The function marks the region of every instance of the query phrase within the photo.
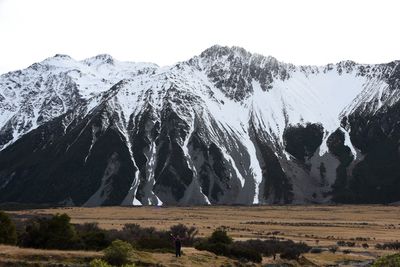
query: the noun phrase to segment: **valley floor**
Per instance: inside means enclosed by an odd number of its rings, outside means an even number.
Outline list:
[[[269,264],[288,264],[284,266],[331,266],[334,264],[340,264],[337,266],[353,266],[354,263],[364,264],[371,263],[374,257],[354,253],[345,255],[341,253],[334,254],[326,252],[319,254],[307,253],[297,262],[278,259],[276,260],[264,257],[262,264],[246,263],[220,256],[214,254],[206,251],[199,251],[193,248],[183,248],[183,254],[181,258],[177,258],[173,255],[168,253],[154,253],[138,251],[133,257],[136,266],[152,266],[167,267],[188,266],[199,267],[204,266],[211,267],[246,266],[250,267],[265,266]],[[80,267],[88,266],[90,261],[94,259],[102,257],[102,252],[74,251],[48,250],[20,248],[12,246],[8,246],[0,245],[0,266],[17,267],[43,267],[58,267],[62,266],[69,267]]]
[[[20,221],[35,216],[44,216],[49,214],[64,213],[69,215],[74,223],[97,222],[100,227],[108,229],[114,228],[119,229],[128,223],[135,223],[145,226],[153,226],[159,229],[167,229],[171,226],[180,223],[198,228],[201,236],[207,236],[218,227],[225,226],[230,236],[237,240],[253,238],[279,238],[305,242],[314,247],[320,247],[325,250],[339,241],[347,241],[356,243],[354,247],[340,247],[335,254],[328,251],[320,253],[307,253],[302,260],[302,265],[313,266],[324,266],[334,264],[341,266],[354,266],[356,262],[367,263],[382,255],[396,252],[387,250],[379,250],[375,248],[375,244],[400,240],[400,207],[376,205],[337,205],[333,206],[217,206],[199,207],[135,207],[61,208],[8,211],[12,216]],[[226,264],[231,264],[235,267],[235,261],[191,248],[183,248],[184,256],[180,259],[176,259],[170,254],[140,252],[140,258],[148,261],[153,264],[160,263],[164,266],[220,266]],[[0,250],[0,262],[21,260],[26,261],[49,261],[58,259],[83,264],[89,259],[101,256],[98,252],[57,252],[47,251],[43,253],[39,250],[14,248],[2,246]],[[263,263],[278,263],[269,258],[264,258]],[[369,248],[363,248],[361,244],[368,244]],[[293,265],[298,266],[298,262]]]

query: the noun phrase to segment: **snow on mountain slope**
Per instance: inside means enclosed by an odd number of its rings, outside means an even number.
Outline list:
[[[40,63],[35,63],[25,70],[6,73],[0,76],[0,148],[3,148],[17,140],[21,135],[54,118],[63,114],[81,104],[88,101],[106,91],[113,85],[124,78],[136,76],[142,72],[152,71],[158,67],[153,64],[141,63],[119,62],[106,55],[101,55],[81,61],[76,61],[66,55],[56,55],[55,57],[49,58]]]
[[[79,163],[66,179],[73,179],[75,183],[88,183],[84,192],[78,193],[69,183],[52,202],[91,206],[111,204],[138,205],[184,204],[244,204],[329,202],[332,198],[349,199],[342,196],[353,170],[357,171],[367,155],[364,148],[352,140],[357,137],[355,130],[361,127],[354,124],[356,114],[373,115],[396,106],[399,98],[399,62],[376,65],[363,65],[348,61],[322,66],[296,66],[280,62],[273,58],[249,53],[243,49],[214,46],[188,61],[161,68],[154,65],[119,62],[104,54],[80,62],[65,56],[50,58],[23,71],[6,74],[0,77],[0,96],[2,120],[0,126],[0,145],[4,145],[0,157],[0,167],[16,155],[14,151],[24,150],[23,144],[41,136],[41,153],[54,153],[64,147],[66,155],[58,154],[52,163],[63,170],[66,161],[64,157]],[[27,163],[0,168],[0,187],[18,195],[18,180],[42,179],[65,175],[56,170],[50,175],[44,163],[37,161],[36,178],[26,176]],[[64,130],[47,138],[48,125],[53,119]],[[90,174],[90,180],[79,180],[82,174],[91,170],[95,165],[96,175]],[[50,201],[35,196],[18,201]],[[11,201],[14,195],[10,193],[2,201]],[[106,139],[113,140],[113,146],[106,145]],[[39,153],[36,148],[26,154]],[[389,120],[397,120],[390,115]]]
[[[363,90],[346,108],[342,113],[342,117],[355,112],[367,114],[376,112],[383,107],[385,108],[395,105],[400,99],[400,92],[397,90],[400,77],[400,61],[390,62],[386,67],[386,65],[376,66],[381,69],[377,76],[371,77],[367,80]]]
[[[266,129],[270,136],[277,136],[277,144],[283,148],[284,144],[283,135],[284,129],[289,125],[293,125],[309,123],[318,123],[323,126],[325,133],[325,139],[333,132],[340,127],[340,119],[339,115],[348,103],[348,99],[353,99],[364,89],[365,77],[357,76],[355,71],[341,74],[335,70],[325,72],[319,67],[315,73],[310,73],[295,69],[289,72],[290,77],[283,81],[278,79],[271,82],[272,89],[263,91],[258,81],[253,80],[251,84],[253,91],[251,95],[241,101],[228,98],[210,80],[204,71],[194,68],[189,64],[178,64],[180,65],[161,70],[152,75],[143,75],[125,84],[115,96],[116,102],[120,104],[123,114],[138,115],[147,104],[153,107],[153,121],[162,121],[161,114],[167,104],[189,125],[187,138],[181,141],[180,145],[185,152],[185,156],[193,171],[197,172],[190,155],[187,151],[190,137],[193,132],[194,118],[201,117],[201,125],[209,131],[207,142],[212,142],[221,148],[223,155],[232,167],[232,175],[237,178],[243,189],[247,179],[255,182],[255,189],[244,191],[244,195],[253,195],[253,203],[259,203],[259,187],[262,182],[262,172],[257,159],[256,150],[249,134],[249,121],[255,117],[259,119],[255,123],[261,128]],[[243,162],[243,156],[234,156],[235,150],[246,153],[250,160],[250,165],[243,167],[239,167]],[[316,188],[306,178],[300,181],[303,188]],[[155,178],[154,169],[147,169],[149,179]],[[319,149],[320,156],[328,153],[326,145]],[[170,94],[174,88],[180,92],[178,97]],[[235,143],[226,141],[228,135],[233,137]],[[312,196],[311,190],[308,196],[300,196],[301,201]],[[223,130],[223,134],[215,130],[217,124]],[[231,149],[238,144],[243,144],[244,150],[240,148]],[[203,203],[210,202],[207,195]],[[238,194],[236,201],[242,198]],[[149,204],[151,200],[142,200]],[[340,89],[346,87],[346,92]],[[347,145],[350,139],[346,138]],[[130,120],[125,116],[125,121]],[[334,183],[334,178],[329,180]],[[150,193],[150,198],[155,197]]]

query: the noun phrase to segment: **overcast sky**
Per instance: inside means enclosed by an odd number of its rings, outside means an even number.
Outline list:
[[[282,61],[298,64],[323,64],[348,59],[363,63],[381,63],[400,58],[400,1],[382,0],[373,1],[365,0],[278,0],[274,1],[262,0],[145,0],[140,1],[130,0],[0,0],[0,73],[22,68],[58,53],[67,54],[76,59],[82,59],[102,53],[107,53],[120,60],[153,62],[162,65],[167,65],[190,58],[214,44],[242,46],[249,51],[273,56]]]

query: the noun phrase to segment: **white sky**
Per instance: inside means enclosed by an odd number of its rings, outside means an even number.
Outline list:
[[[240,0],[126,0],[0,0],[0,73],[25,67],[57,53],[67,54],[76,59],[82,59],[102,53],[107,53],[120,60],[153,62],[162,65],[167,65],[190,58],[214,44],[242,46],[249,51],[273,56],[282,61],[298,64],[324,64],[345,59],[351,59],[361,63],[377,63],[400,59],[400,1],[382,0],[371,1],[365,0]]]

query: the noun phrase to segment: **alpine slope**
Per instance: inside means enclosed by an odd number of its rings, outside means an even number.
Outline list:
[[[88,206],[115,205],[225,205],[335,203],[392,203],[400,200],[400,85],[400,61],[381,64],[358,64],[349,60],[323,66],[299,66],[281,62],[274,58],[250,53],[242,48],[214,46],[188,60],[171,66],[160,67],[155,64],[117,61],[107,54],[79,61],[65,55],[57,55],[22,70],[0,75],[0,202]]]

